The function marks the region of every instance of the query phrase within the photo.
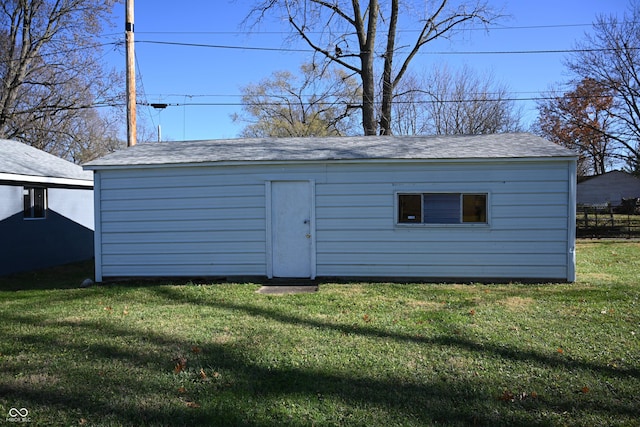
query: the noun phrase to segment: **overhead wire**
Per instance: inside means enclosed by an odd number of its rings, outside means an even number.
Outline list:
[[[155,40],[136,40],[135,44],[151,44],[187,47],[274,52],[303,53],[311,53],[313,49],[300,49],[277,47],[253,46],[241,46],[221,44],[198,43]],[[612,49],[550,49],[528,50],[482,51],[421,51],[420,54],[437,55],[522,55],[582,53],[597,52],[604,52]],[[521,26],[491,26],[488,30],[512,30],[580,27],[589,27],[593,24],[560,24]],[[154,31],[147,32],[137,32],[137,34],[184,35],[201,35],[205,34],[214,35],[245,34],[241,32],[212,31],[206,32]],[[77,48],[41,54],[42,56],[68,53],[80,49],[93,49],[111,46],[121,46],[124,42],[119,40],[110,42],[97,43]],[[241,106],[246,104],[241,102],[185,102],[181,103],[166,103],[167,106]],[[153,108],[146,95],[139,59],[136,54],[136,67],[139,71],[139,80],[141,85],[143,101],[137,104]],[[512,97],[496,99],[495,101],[534,101],[551,99],[555,97],[536,96],[534,97]],[[177,96],[193,98],[194,97],[234,97],[243,95],[224,95],[220,94],[212,95],[191,94],[187,95],[182,94]],[[252,34],[288,34],[288,32],[280,31],[261,31]],[[117,103],[102,104],[96,102],[95,107],[118,106]],[[472,102],[478,100],[452,100],[439,102]],[[1,59],[0,63],[14,61],[19,59]],[[120,35],[120,33],[112,33],[101,36],[108,37]],[[414,32],[418,30],[400,30],[404,32]],[[527,92],[509,92],[515,95]],[[149,114],[151,118],[153,123],[153,115]],[[486,101],[492,100],[482,98]]]
[[[279,35],[290,34],[290,31],[252,31],[248,32],[240,31],[136,31],[136,34],[152,34],[175,35],[245,35],[249,33],[256,35]],[[576,23],[572,24],[551,24],[537,25],[519,26],[497,25],[493,25],[486,28],[469,28],[467,31],[519,30],[524,29],[538,29],[561,28],[586,27],[591,27],[593,23]],[[404,33],[419,33],[420,29],[400,29],[399,32]],[[310,32],[307,34],[321,34],[321,32]]]
[[[262,46],[245,46],[222,44],[185,42],[162,40],[143,40],[136,40],[136,43],[186,47],[255,51],[293,53],[312,53],[313,49],[307,48],[272,47]],[[610,49],[593,48],[595,49],[556,49],[485,51],[420,51],[419,54],[424,55],[535,55],[604,52]],[[522,26],[491,26],[489,30],[501,30],[543,29],[556,28],[587,27],[593,24],[576,23],[578,24],[557,24]],[[157,35],[219,35],[244,34],[240,32],[219,31],[197,32],[191,31],[187,32],[173,31],[152,31],[148,32],[138,32],[138,34]],[[240,102],[221,102],[197,102],[169,103],[168,106],[241,106],[247,104]],[[510,92],[514,96],[498,99],[494,101],[511,101],[515,102],[528,101],[538,101],[551,99],[551,97],[540,96],[530,97],[519,97],[520,92]],[[284,31],[264,31],[257,34],[290,34]],[[238,97],[243,95],[222,95],[218,94],[208,96],[223,97]],[[478,100],[453,100],[440,102],[472,102]],[[191,98],[198,96],[204,97],[207,95],[178,95]],[[418,30],[400,30],[404,32],[415,32]],[[492,99],[482,99],[488,101]]]
[[[482,51],[425,51],[419,52],[419,54],[430,55],[514,55],[537,54],[554,54],[583,53],[604,52],[614,50],[607,48],[594,48],[592,49],[551,49],[529,50]],[[312,53],[312,49],[277,48],[271,47],[247,46],[241,46],[214,44],[180,42],[153,40],[137,40],[136,43],[166,45],[220,49],[287,52],[293,52]],[[242,106],[247,104],[240,102],[192,102],[184,103],[168,103],[167,106]],[[511,97],[496,99],[488,99],[482,98],[482,100],[490,102],[498,102],[511,101],[516,102],[549,100],[557,97],[536,96],[534,97],[515,97]],[[221,95],[223,94],[207,95],[180,94],[175,96],[194,98],[192,97],[239,97],[243,95]],[[571,25],[552,25],[549,26],[510,27],[509,29],[524,28],[544,28],[569,26]],[[437,102],[470,102],[478,101],[481,99],[470,99],[466,100],[445,100]],[[524,92],[510,92],[511,94],[516,95]],[[582,26],[587,24],[575,24],[574,26]],[[437,101],[423,101],[426,102],[435,102]],[[640,49],[633,47],[634,50]]]
[[[553,96],[542,95],[533,97],[514,97],[510,96],[506,97],[478,97],[462,99],[439,99],[437,100],[431,99],[399,101],[397,99],[391,102],[396,105],[403,104],[436,104],[486,102],[506,102],[529,101],[539,101],[552,100],[561,98],[566,99],[583,99],[606,98],[609,96],[603,95],[583,96],[571,95]],[[177,107],[184,106],[243,106],[247,105],[266,106],[270,106],[289,105],[282,102],[256,102],[252,103],[240,102],[184,102],[168,103],[164,102],[163,106],[173,106]],[[351,102],[343,101],[337,102],[315,102],[314,104],[319,106],[340,105],[353,105]],[[153,107],[154,103],[144,102],[140,102],[136,105],[147,106]],[[516,94],[520,92],[513,92]],[[190,95],[183,95],[187,97]]]
[[[134,57],[136,65],[137,74],[139,78],[141,88],[142,96],[144,102],[137,105],[148,105],[149,108],[147,112],[151,120],[154,129],[156,126],[153,115],[151,112],[151,105],[146,97],[146,92],[144,88],[144,81],[142,71],[139,62],[138,58],[137,53],[134,52]]]
[[[417,54],[428,55],[484,55],[539,54],[555,54],[578,53],[584,53],[603,52],[615,50],[614,48],[594,48],[592,49],[551,49],[529,50],[482,51],[421,51]],[[149,44],[168,45],[188,47],[195,47],[219,49],[241,50],[268,51],[296,53],[314,53],[313,49],[276,48],[272,47],[240,46],[213,44],[193,43],[155,40],[136,40],[135,44]],[[640,47],[629,47],[630,50],[638,50]]]

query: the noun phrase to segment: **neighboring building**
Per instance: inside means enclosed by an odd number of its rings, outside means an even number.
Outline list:
[[[96,226],[96,278],[141,276],[311,278],[321,277],[444,280],[575,280],[575,153],[529,133],[475,136],[407,137],[395,136],[221,140],[140,144],[85,164],[85,169],[94,170]]]
[[[604,174],[591,177],[581,180],[577,185],[577,201],[578,205],[602,205],[618,206],[622,204],[622,199],[636,198],[640,198],[640,180],[632,175],[622,171],[615,170]]]
[[[17,141],[0,140],[0,237],[0,275],[32,270],[93,258],[93,233],[94,223],[92,174],[83,170],[77,165]]]

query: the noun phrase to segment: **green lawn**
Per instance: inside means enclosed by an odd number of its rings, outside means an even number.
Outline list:
[[[0,424],[10,420],[10,408],[27,408],[30,425],[164,425],[329,426],[458,425],[639,426],[640,418],[640,242],[581,242],[578,246],[578,281],[573,284],[321,284],[318,294],[257,295],[258,284],[167,284],[133,283],[77,288],[82,279],[91,275],[90,263],[0,279]]]

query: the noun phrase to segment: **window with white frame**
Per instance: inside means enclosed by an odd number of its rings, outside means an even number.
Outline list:
[[[24,201],[24,219],[41,219],[46,218],[47,202],[47,189],[40,187],[24,187],[23,193]]]
[[[397,193],[398,219],[398,224],[464,224],[468,223],[487,224],[487,193]]]

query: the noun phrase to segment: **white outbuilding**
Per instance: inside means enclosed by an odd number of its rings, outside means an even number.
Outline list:
[[[177,277],[356,278],[485,281],[494,280],[575,281],[576,154],[530,133],[474,136],[404,136],[213,140],[139,144],[85,164],[85,169],[94,171],[96,281],[116,277]]]

